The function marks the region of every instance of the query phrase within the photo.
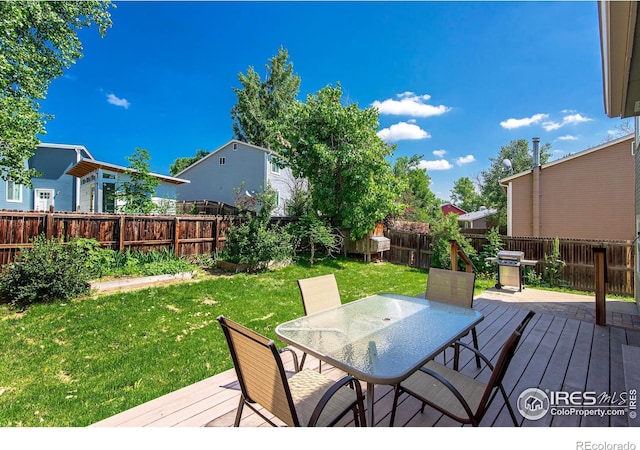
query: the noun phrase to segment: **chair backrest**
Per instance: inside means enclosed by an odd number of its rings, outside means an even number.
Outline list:
[[[478,409],[476,416],[480,419],[486,410],[493,390],[501,384],[517,348],[519,342],[526,327],[536,313],[529,311],[525,317],[509,337],[503,346],[497,361],[492,372]]]
[[[475,274],[471,272],[464,272],[440,269],[436,268],[430,268],[428,274],[425,298],[427,299],[469,308],[473,307],[473,302]]]
[[[287,380],[286,373],[277,349],[273,341],[245,327],[220,315],[217,319],[222,327],[227,341],[243,396],[249,403],[257,403],[280,419],[289,426],[299,426],[299,422]]]
[[[305,315],[307,315],[341,305],[341,299],[336,280],[333,274],[304,279],[298,279],[298,285],[301,293]]]

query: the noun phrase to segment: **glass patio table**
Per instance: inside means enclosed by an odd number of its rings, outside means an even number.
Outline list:
[[[426,299],[395,294],[378,294],[281,324],[275,330],[276,334],[282,341],[342,370],[366,383],[367,419],[369,426],[374,426],[374,384],[394,385],[402,381],[465,334],[484,318],[480,311],[446,304]]]

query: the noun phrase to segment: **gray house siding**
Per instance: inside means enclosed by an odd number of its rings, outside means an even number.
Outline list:
[[[231,141],[175,176],[190,180],[191,183],[177,186],[178,200],[210,200],[222,202],[233,205],[236,200],[236,190],[240,188],[244,181],[244,191],[253,192],[259,192],[266,186],[269,167],[268,161],[268,150],[263,149],[237,141]],[[224,164],[220,164],[223,157]]]
[[[8,194],[9,187],[9,182],[0,179],[0,209],[9,210],[31,210],[33,202],[33,191],[29,188],[25,186],[19,186],[18,190],[19,192],[19,200],[12,200]],[[27,163],[25,160],[25,168],[28,168]]]
[[[36,207],[34,197],[35,191],[39,189],[52,190],[54,195],[53,202],[56,211],[75,211],[78,203],[77,194],[76,178],[65,173],[82,157],[91,157],[82,147],[75,148],[68,146],[61,147],[42,145],[36,149],[34,154],[29,160],[30,167],[34,168],[40,172],[40,176],[32,180],[34,190],[31,194],[30,206],[32,209]]]

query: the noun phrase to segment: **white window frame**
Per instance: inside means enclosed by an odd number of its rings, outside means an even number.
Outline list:
[[[219,157],[219,165],[226,165],[226,158],[224,157]]]
[[[277,164],[277,158],[274,158],[273,155],[270,159],[271,171],[271,173],[278,174],[280,174],[280,168]]]
[[[12,203],[22,203],[23,199],[22,190],[23,186],[21,184],[17,184],[12,180],[6,180],[6,201]],[[17,187],[18,198],[14,198],[15,190]],[[11,192],[11,197],[9,196]]]

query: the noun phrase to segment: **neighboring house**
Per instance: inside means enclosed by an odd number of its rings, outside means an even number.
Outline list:
[[[180,200],[188,201],[209,200],[234,205],[240,188],[242,194],[250,196],[260,192],[269,185],[277,193],[277,205],[272,214],[276,216],[285,216],[285,203],[291,197],[295,182],[290,168],[281,166],[277,153],[271,150],[236,140],[232,140],[175,175],[187,179],[191,182],[177,186],[177,192]]]
[[[49,211],[52,206],[56,211],[74,211],[77,201],[80,183],[74,177],[67,174],[67,170],[84,158],[93,158],[85,146],[60,144],[42,143],[35,149],[32,157],[25,163],[28,168],[36,169],[41,175],[32,179],[33,189],[7,181],[0,182],[0,209]]]
[[[459,215],[458,220],[460,226],[466,229],[487,229],[487,219],[488,217],[497,213],[497,209],[488,209],[485,207],[479,207],[481,208],[477,211]]]
[[[81,212],[104,213],[111,213],[118,212],[118,204],[115,196],[118,184],[129,179],[127,174],[128,168],[90,159],[83,159],[69,169],[67,173],[77,178],[80,186],[76,211]],[[155,189],[155,194],[152,201],[160,207],[162,213],[170,214],[175,213],[176,187],[185,184],[189,184],[189,180],[153,173],[149,174],[159,179],[160,183]]]
[[[633,135],[628,135],[586,150],[502,179],[499,183],[507,190],[507,236],[519,236],[631,240],[635,237],[633,204],[634,192],[634,172]],[[538,151],[538,143],[534,138],[534,153]]]
[[[462,215],[467,213],[467,212],[457,206],[450,203],[446,203],[446,204],[441,205],[441,210],[444,216],[446,216],[449,214],[453,213],[458,215]]]

